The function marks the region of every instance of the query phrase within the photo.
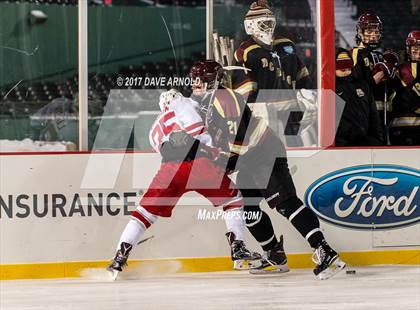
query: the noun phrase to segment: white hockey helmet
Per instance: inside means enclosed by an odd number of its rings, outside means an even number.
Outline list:
[[[168,110],[170,104],[174,99],[183,97],[182,96],[182,94],[178,91],[174,89],[170,89],[170,90],[164,92],[160,95],[159,100],[159,106],[161,111],[164,112]]]
[[[267,45],[271,45],[274,39],[274,30],[276,25],[276,21],[275,17],[273,13],[270,9],[265,1],[260,0],[252,3],[250,9],[247,13],[245,17],[244,24],[245,30],[247,34]]]

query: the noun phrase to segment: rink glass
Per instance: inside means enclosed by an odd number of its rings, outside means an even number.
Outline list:
[[[77,74],[78,68],[77,33],[77,5],[55,5],[35,4],[24,1],[16,2],[0,1],[0,151],[16,150],[21,151],[38,151],[46,141],[54,143],[48,146],[43,146],[42,151],[55,150],[77,150],[78,136],[78,122],[77,118],[78,108],[77,98],[78,88]],[[59,141],[67,141],[60,145],[56,145]],[[36,145],[31,141],[42,141]],[[21,142],[11,142],[17,139]]]
[[[142,4],[128,6],[122,2],[111,6],[90,6],[88,18],[89,30],[89,109],[91,122],[89,122],[89,148],[96,150],[135,150],[146,151],[151,149],[148,136],[151,127],[159,112],[159,96],[163,89],[170,88],[168,80],[178,78],[184,79],[188,77],[189,70],[195,60],[201,60],[205,58],[206,39],[205,34],[206,9],[204,5],[162,5],[158,6]],[[191,89],[187,83],[178,83],[186,96]]]

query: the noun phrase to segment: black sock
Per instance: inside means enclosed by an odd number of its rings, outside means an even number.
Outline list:
[[[301,235],[306,239],[312,248],[317,248],[324,239],[323,234],[320,229],[320,224],[318,219],[315,213],[310,209],[301,204],[299,205],[293,202],[289,204],[284,204],[282,209],[278,208],[277,211],[287,218]]]
[[[267,213],[262,210],[259,206],[245,206],[245,211],[249,214],[258,214],[257,218],[248,219],[247,215],[246,221],[246,225],[248,229],[255,239],[259,242],[265,252],[273,248],[278,242],[274,232],[273,226],[270,218]],[[250,211],[254,213],[249,213]]]

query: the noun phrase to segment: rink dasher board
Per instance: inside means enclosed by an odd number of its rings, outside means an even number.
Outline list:
[[[112,257],[120,234],[134,208],[159,166],[160,157],[153,153],[111,153],[107,154],[35,154],[14,156],[0,155],[0,279],[13,278],[13,269],[17,278],[40,277],[43,273],[51,277],[76,276],[81,269],[91,266],[105,266],[108,259]],[[179,201],[171,219],[160,219],[145,236],[155,235],[155,238],[136,248],[132,256],[134,260],[159,260],[171,258],[183,258],[181,270],[196,271],[221,271],[230,269],[229,250],[224,236],[225,226],[222,220],[197,220],[198,209],[214,210],[204,198],[194,194],[188,194]],[[331,244],[344,255],[350,264],[359,265],[382,264],[419,264],[420,227],[417,217],[412,217],[409,225],[385,229],[360,229],[341,226],[321,219],[321,228]],[[298,194],[303,199],[309,187],[323,176],[342,169],[370,165],[391,165],[419,171],[420,163],[420,149],[350,149],[346,150],[304,151],[289,151],[289,161]],[[283,217],[269,209],[276,233],[285,235],[285,246],[292,268],[307,268],[311,266],[310,257],[311,250],[303,239]],[[419,194],[415,193],[411,206],[415,216],[419,213]],[[251,248],[259,250],[258,244],[248,234],[247,241]],[[391,189],[389,195],[396,195]],[[44,272],[50,268],[51,272]]]

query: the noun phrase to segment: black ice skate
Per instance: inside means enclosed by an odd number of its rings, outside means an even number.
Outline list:
[[[265,252],[264,257],[260,260],[260,264],[250,268],[250,274],[254,274],[282,273],[290,271],[287,264],[287,257],[284,251],[283,242],[283,236],[280,236],[279,242],[269,251]]]
[[[261,259],[261,255],[256,252],[252,252],[246,248],[244,241],[240,240],[235,240],[235,235],[231,232],[227,232],[226,236],[231,247],[231,256],[233,263],[233,268],[236,270],[245,270],[249,269],[253,262]]]
[[[107,270],[111,272],[114,280],[117,278],[119,272],[120,272],[127,266],[127,262],[129,254],[132,249],[133,246],[130,244],[122,241],[121,245],[120,250],[118,250],[114,258],[111,262],[110,264],[107,268]]]
[[[329,246],[324,239],[319,246],[314,252],[312,256],[312,259],[316,265],[313,271],[316,276],[320,279],[323,280],[327,279],[331,277],[343,269],[347,265],[339,257],[338,253]]]

